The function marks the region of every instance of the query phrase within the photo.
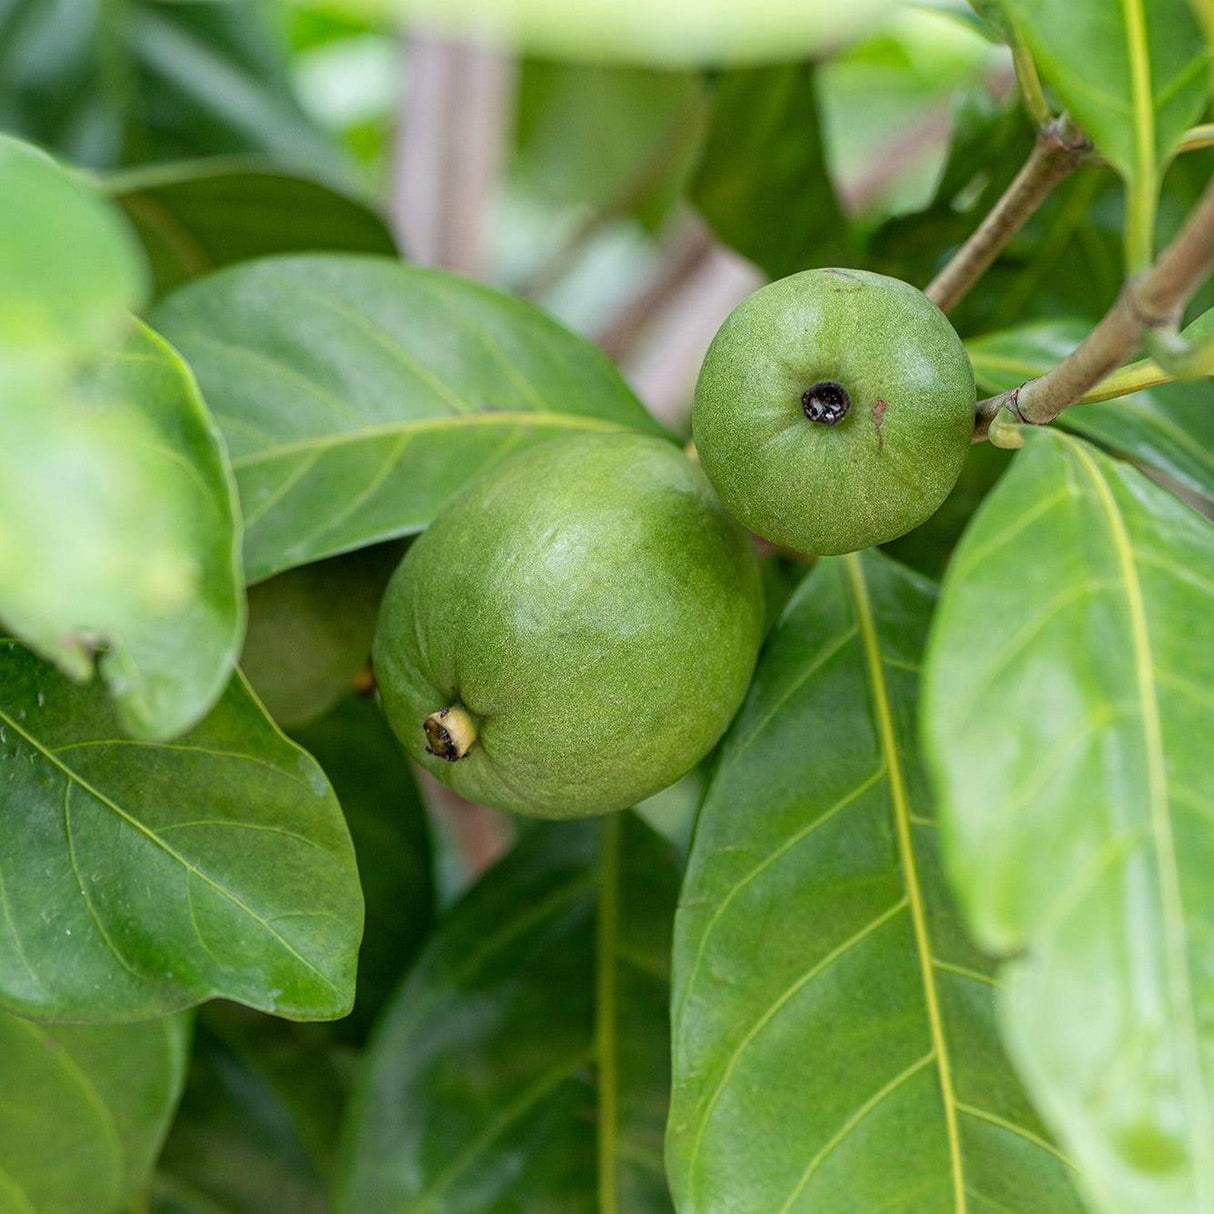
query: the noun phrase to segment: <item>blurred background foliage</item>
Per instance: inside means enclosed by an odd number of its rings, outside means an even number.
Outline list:
[[[124,207],[147,251],[156,295],[217,266],[266,254],[309,249],[392,252],[472,274],[535,300],[615,356],[643,399],[671,427],[685,434],[694,379],[707,343],[732,305],[766,278],[843,260],[925,285],[1016,174],[1035,137],[1017,92],[1010,54],[961,0],[891,5],[864,35],[817,55],[747,66],[660,67],[478,52],[456,62],[454,94],[434,72],[452,45],[421,30],[403,32],[385,5],[237,0],[0,0],[0,129],[33,141],[91,172]],[[369,927],[355,1015],[337,1026],[294,1026],[227,1006],[200,1012],[184,1105],[169,1140],[151,1202],[156,1211],[321,1211],[334,1165],[336,1121],[370,1022],[406,973],[432,923],[514,839],[542,829],[482,814],[424,783],[429,815],[400,752],[366,700],[366,659],[378,595],[401,547],[393,544],[293,570],[253,587],[243,667],[268,709],[320,759],[343,802],[363,868]],[[952,317],[964,339],[982,338],[981,390],[997,390],[1060,352],[1113,301],[1122,281],[1123,188],[1110,168],[1080,169],[1055,191]],[[1098,405],[1065,423],[1162,469],[1196,495],[1204,481],[1175,434],[1210,433],[1211,381],[1134,397],[1134,429],[1115,435]],[[1006,467],[1007,453],[979,446],[950,500],[925,526],[890,546],[899,559],[937,578],[967,520]],[[1214,149],[1177,158],[1166,177],[1158,240],[1167,239],[1214,169]],[[683,854],[705,775],[697,770],[639,810]],[[467,199],[443,175],[481,169],[473,226],[437,243],[425,224],[445,221]],[[770,553],[764,571],[772,621],[805,570],[800,561]],[[1193,303],[1194,314],[1214,304],[1209,287]]]

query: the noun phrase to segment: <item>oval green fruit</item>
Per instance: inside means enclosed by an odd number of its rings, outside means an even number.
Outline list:
[[[700,760],[721,736],[744,696],[761,642],[764,603],[752,540],[722,507],[705,477],[678,449],[659,439],[620,433],[560,438],[520,453],[487,473],[444,510],[412,547],[388,586],[374,642],[374,667],[388,719],[412,756],[457,793],[493,807],[545,817],[573,817],[625,808],[670,784]]]
[[[918,526],[936,511],[959,477],[970,446],[976,395],[972,369],[960,339],[944,315],[920,291],[898,280],[856,269],[816,269],[794,275],[757,290],[731,313],[711,343],[696,386],[692,428],[700,460],[727,508],[746,526],[772,542],[804,553],[839,554],[887,542]]]

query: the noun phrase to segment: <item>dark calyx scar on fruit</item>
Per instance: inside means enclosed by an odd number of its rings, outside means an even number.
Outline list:
[[[861,270],[809,270],[765,286],[741,302],[718,331],[706,355],[695,390],[693,436],[699,460],[728,510],[752,531],[779,546],[810,554],[832,555],[883,544],[920,525],[936,511],[955,484],[969,452],[976,397],[972,369],[962,343],[944,314],[916,288],[895,279]]]
[[[504,460],[468,486],[414,543],[393,577],[383,601],[374,646],[374,665],[386,715],[410,755],[442,782],[472,801],[529,815],[566,818],[627,808],[672,783],[706,756],[724,732],[746,693],[761,640],[765,612],[753,540],[722,506],[702,470],[666,439],[619,432],[550,439]]]
[[[830,426],[835,425],[845,417],[851,408],[851,397],[844,386],[833,381],[820,381],[809,388],[802,394],[801,403],[806,417],[811,421]]]

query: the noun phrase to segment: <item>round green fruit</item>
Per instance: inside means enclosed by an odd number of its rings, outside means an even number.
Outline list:
[[[920,291],[898,280],[859,270],[815,269],[774,282],[746,298],[725,321],[709,348],[696,387],[692,429],[700,460],[726,507],[750,529],[776,544],[806,553],[837,554],[885,543],[918,526],[937,510],[959,477],[970,446],[976,396],[972,369],[961,341],[944,315]]]
[[[493,807],[545,817],[573,817],[625,808],[670,784],[697,763],[722,735],[746,691],[761,641],[764,603],[752,540],[722,507],[705,477],[678,449],[659,439],[620,433],[561,438],[529,449],[494,468],[445,509],[413,546],[388,585],[374,643],[374,665],[387,717],[412,756],[455,792]]]

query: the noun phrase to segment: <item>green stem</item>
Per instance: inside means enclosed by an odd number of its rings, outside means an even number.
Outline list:
[[[1011,45],[1014,69],[1027,111],[1035,127],[1039,130],[1046,129],[1053,117],[1042,86],[1033,57],[1018,28],[1014,28]]]

